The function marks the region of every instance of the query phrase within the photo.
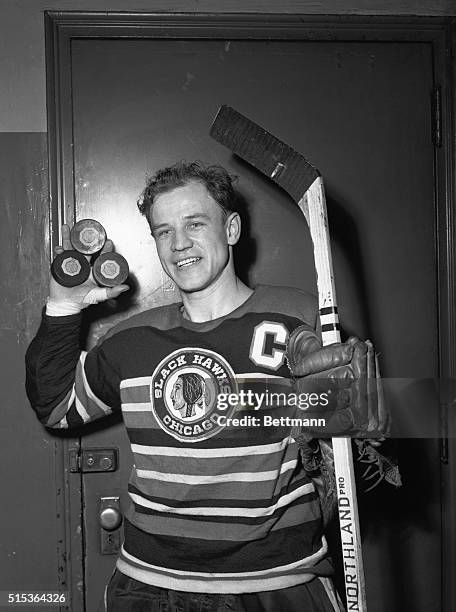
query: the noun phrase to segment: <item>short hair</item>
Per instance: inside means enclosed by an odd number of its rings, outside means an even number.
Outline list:
[[[220,206],[225,217],[234,212],[238,212],[239,200],[233,185],[237,177],[228,173],[226,169],[219,165],[203,165],[200,161],[190,162],[181,161],[173,165],[157,171],[147,182],[146,186],[137,203],[140,213],[149,219],[150,210],[156,197],[161,194],[186,185],[192,182],[203,183],[216,203]]]

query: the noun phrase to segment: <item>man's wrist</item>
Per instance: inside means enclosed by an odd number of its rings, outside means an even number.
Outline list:
[[[69,316],[70,315],[79,314],[82,310],[82,305],[71,301],[56,301],[49,298],[47,299],[45,314],[48,316],[55,317]]]

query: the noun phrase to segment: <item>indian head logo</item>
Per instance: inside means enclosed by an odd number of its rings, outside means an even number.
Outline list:
[[[218,419],[221,415],[229,417],[235,408],[222,409],[218,407],[217,398],[219,393],[237,393],[237,386],[234,373],[227,361],[217,353],[206,349],[184,348],[171,353],[157,367],[152,375],[151,388],[151,402],[153,412],[161,428],[176,439],[186,442],[195,442],[210,438],[223,428]]]

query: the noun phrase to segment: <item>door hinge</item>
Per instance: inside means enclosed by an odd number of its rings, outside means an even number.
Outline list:
[[[441,87],[440,85],[434,88],[433,95],[432,105],[433,127],[433,143],[435,147],[442,147],[442,100]]]
[[[94,448],[81,451],[77,450],[69,450],[69,464],[70,472],[75,473],[102,472],[112,472],[117,470],[118,464],[118,449],[108,448]]]
[[[445,465],[448,464],[448,404],[445,402],[441,402],[440,407],[440,459],[441,463]]]

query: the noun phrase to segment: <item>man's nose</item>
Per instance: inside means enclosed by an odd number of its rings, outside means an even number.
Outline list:
[[[192,240],[184,229],[175,231],[174,238],[172,245],[173,250],[177,251],[181,251],[190,248],[193,244]]]

